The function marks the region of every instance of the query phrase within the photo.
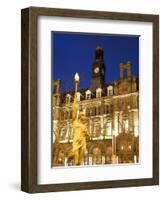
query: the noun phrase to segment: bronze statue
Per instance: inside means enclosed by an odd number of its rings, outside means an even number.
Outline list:
[[[73,158],[74,164],[75,165],[81,165],[84,160],[84,158],[86,151],[86,136],[90,135],[89,134],[88,130],[85,124],[86,117],[84,112],[79,112],[79,105],[77,99],[77,86],[78,88],[79,78],[77,73],[77,76],[75,80],[76,86],[74,98],[74,101],[72,106],[72,110],[73,128],[74,134],[72,146],[72,149],[70,153],[68,158],[68,162],[70,162]]]

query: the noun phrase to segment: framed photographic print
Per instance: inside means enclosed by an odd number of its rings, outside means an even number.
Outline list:
[[[159,15],[91,11],[48,8],[31,7],[22,10],[21,14],[22,24],[22,55],[22,84],[21,91],[22,95],[21,152],[21,189],[28,193],[44,192],[121,187],[159,185],[159,19]]]

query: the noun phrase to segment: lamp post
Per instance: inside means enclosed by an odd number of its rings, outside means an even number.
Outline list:
[[[75,93],[77,93],[78,89],[79,81],[80,83],[80,78],[77,72],[76,72],[74,77],[75,87]]]
[[[75,89],[74,99],[73,108],[72,106],[73,111],[72,112],[74,113],[74,117],[77,118],[78,118],[79,110],[79,106],[77,101],[77,97],[78,87],[80,80],[80,78],[77,72],[76,72],[74,77]]]

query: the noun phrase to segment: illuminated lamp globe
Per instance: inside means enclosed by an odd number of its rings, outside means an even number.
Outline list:
[[[80,79],[80,78],[77,72],[76,72],[74,77],[74,81],[77,83],[79,83]]]

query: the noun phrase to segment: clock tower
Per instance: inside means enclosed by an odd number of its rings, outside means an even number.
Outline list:
[[[105,66],[103,58],[104,53],[102,48],[98,46],[97,48],[96,46],[95,55],[95,59],[92,66],[92,77],[90,89],[93,93],[97,88],[102,88],[105,82]]]

